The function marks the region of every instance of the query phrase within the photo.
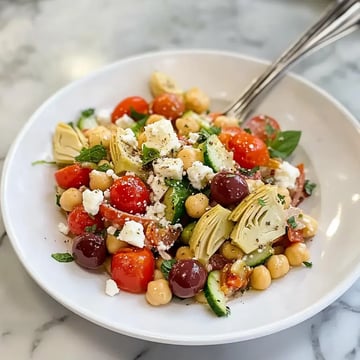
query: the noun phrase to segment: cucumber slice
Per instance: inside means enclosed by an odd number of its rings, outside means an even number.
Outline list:
[[[93,115],[86,117],[82,115],[79,119],[77,123],[77,127],[81,130],[85,130],[92,129],[98,126],[98,124],[94,115]]]
[[[215,172],[219,172],[221,170],[226,169],[228,170],[233,168],[233,158],[232,153],[228,152],[224,146],[218,138],[216,134],[209,136],[204,145],[204,160],[205,164],[211,167]]]
[[[208,276],[207,281],[205,285],[204,292],[205,296],[210,307],[213,311],[218,317],[225,317],[230,315],[230,308],[226,304],[226,298],[224,294],[220,288],[220,271],[216,270],[210,272]]]
[[[268,244],[261,248],[262,249],[257,249],[245,256],[243,259],[247,266],[254,267],[263,264],[274,252],[274,250],[270,244]]]

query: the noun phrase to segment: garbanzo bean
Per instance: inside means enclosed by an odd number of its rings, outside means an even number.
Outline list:
[[[90,178],[89,185],[90,189],[93,190],[98,189],[104,191],[110,187],[112,185],[113,181],[112,177],[108,176],[105,172],[94,170],[92,170],[89,175],[89,180]]]
[[[201,150],[194,148],[190,147],[186,147],[179,151],[178,155],[177,153],[177,158],[179,158],[183,161],[184,169],[185,170],[186,170],[191,167],[194,162],[197,161],[203,162],[203,155],[201,151]]]
[[[298,243],[294,243],[285,249],[285,255],[287,258],[291,266],[300,266],[304,261],[308,261],[310,257],[310,254],[308,249],[307,248],[305,243],[299,242]]]
[[[164,276],[161,270],[157,269],[155,269],[154,272],[154,280],[163,279],[164,279]]]
[[[175,124],[178,131],[179,135],[187,136],[191,133],[195,133],[199,131],[200,130],[200,126],[196,119],[193,119],[195,118],[188,116],[190,117],[181,117],[177,119]]]
[[[168,281],[164,279],[157,279],[159,280],[154,280],[149,282],[147,287],[147,291],[145,296],[148,303],[154,306],[164,305],[170,302],[172,298],[172,293],[170,289]]]
[[[161,270],[161,266],[164,260],[162,260],[164,259],[160,257],[156,259],[155,264],[156,269]]]
[[[185,208],[188,215],[193,218],[199,218],[205,213],[207,208],[209,205],[209,200],[208,198],[205,194],[201,193],[197,193],[199,194],[192,195],[187,198],[185,202]]]
[[[151,114],[153,115],[150,115],[146,121],[146,125],[149,125],[154,123],[160,120],[164,119],[164,116],[156,114]]]
[[[303,214],[300,220],[305,226],[303,229],[303,235],[305,238],[309,238],[315,236],[317,232],[318,228],[318,223],[314,218],[309,215],[305,214]]]
[[[75,188],[68,188],[68,189],[64,191],[61,195],[59,202],[62,209],[68,212],[72,211],[76,206],[82,204],[82,195],[81,191]]]
[[[120,240],[116,237],[114,235],[108,234],[107,233],[106,240],[106,245],[107,249],[110,254],[114,254],[120,249],[127,246],[129,245],[124,241]]]
[[[234,260],[242,258],[244,254],[240,248],[232,244],[228,241],[225,241],[221,246],[219,250],[220,254],[229,260]]]
[[[210,100],[208,96],[200,89],[196,87],[194,87],[185,92],[184,97],[186,109],[191,110],[199,114],[204,112],[209,109],[210,104]]]
[[[89,146],[91,147],[97,145],[102,145],[107,148],[109,147],[110,143],[111,134],[111,130],[103,126],[97,126],[96,128],[90,129],[86,132],[86,135],[89,141]]]
[[[267,267],[271,275],[271,279],[276,279],[282,277],[287,274],[290,268],[288,258],[284,255],[281,254],[277,255],[272,255],[268,260],[266,263],[266,267]]]
[[[229,117],[221,115],[217,117],[216,118],[213,123],[214,126],[222,128],[224,127],[237,126],[239,125],[239,121],[235,118],[233,117]]]
[[[191,259],[195,256],[194,255],[189,246],[182,246],[177,249],[175,257],[178,260],[187,259]]]
[[[141,149],[142,149],[142,145],[146,142],[147,138],[146,140],[146,136],[145,132],[143,132],[139,134],[138,139],[138,148]]]
[[[250,279],[250,284],[253,289],[258,290],[264,290],[268,288],[270,286],[271,282],[271,276],[269,271],[264,265],[260,265],[260,266],[255,267],[252,272]]]

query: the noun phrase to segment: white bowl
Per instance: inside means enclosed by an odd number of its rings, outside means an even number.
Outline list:
[[[277,118],[284,129],[298,129],[303,131],[300,145],[294,156],[294,162],[303,162],[308,170],[307,176],[318,184],[315,195],[304,202],[305,211],[319,220],[319,232],[310,245],[313,268],[294,268],[285,278],[274,281],[269,289],[263,292],[249,291],[242,297],[230,302],[232,313],[229,318],[217,318],[204,306],[197,304],[187,306],[182,302],[174,302],[165,307],[153,308],[146,303],[144,296],[122,293],[112,298],[104,295],[105,276],[88,272],[73,263],[65,264],[56,262],[50,257],[50,253],[66,251],[65,237],[59,233],[57,226],[64,219],[55,205],[53,171],[51,166],[31,166],[32,161],[51,156],[51,136],[57,122],[73,120],[81,109],[90,107],[111,108],[123,97],[138,94],[150,99],[148,84],[149,75],[155,70],[166,72],[178,80],[183,88],[199,86],[217,101],[225,102],[234,99],[249,81],[265,68],[265,64],[255,59],[224,52],[191,50],[156,53],[123,60],[109,66],[62,89],[42,105],[25,125],[8,154],[3,172],[1,199],[4,221],[14,249],[27,270],[37,283],[54,298],[72,311],[97,324],[123,334],[156,342],[193,345],[227,343],[263,336],[292,326],[310,317],[331,303],[353,284],[360,274],[360,248],[358,244],[360,205],[359,177],[360,173],[360,131],[356,120],[336,101],[319,89],[298,77],[288,76],[274,89],[258,111]]]

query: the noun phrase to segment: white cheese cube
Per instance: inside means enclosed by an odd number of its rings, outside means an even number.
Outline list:
[[[187,172],[189,180],[192,186],[196,189],[200,190],[205,187],[208,183],[213,177],[215,175],[212,169],[201,162],[199,161],[195,161],[190,168],[187,169]]]
[[[152,196],[152,200],[155,202],[161,199],[167,191],[168,187],[165,183],[165,179],[163,177],[159,176],[150,175],[147,181],[147,182],[151,189],[153,193]]]
[[[111,123],[111,119],[112,109],[101,109],[96,111],[96,115],[95,115],[98,122],[105,123]]]
[[[130,117],[126,114],[116,120],[115,123],[115,125],[120,127],[124,129],[126,129],[132,127],[135,123],[135,121]]]
[[[108,279],[107,281],[106,279],[105,289],[105,293],[110,296],[114,296],[119,293],[119,289],[116,283],[113,279]]]
[[[290,189],[294,189],[297,177],[301,174],[298,168],[292,165],[286,161],[283,161],[278,169],[275,170],[274,178],[275,182],[276,185]]]
[[[140,248],[144,247],[145,236],[144,231],[142,224],[132,220],[126,222],[125,223],[119,235],[119,239],[123,240],[129,244]]]
[[[124,131],[119,137],[121,141],[122,141],[128,145],[134,147],[132,148],[137,148],[138,146],[138,142],[136,137],[133,131],[129,128],[128,128],[124,130]]]
[[[177,158],[158,158],[160,159],[156,159],[153,163],[153,168],[156,175],[171,179],[180,180],[182,179],[183,167],[183,163],[181,159]]]
[[[152,205],[147,206],[146,211],[146,216],[147,218],[155,220],[159,220],[165,217],[165,212],[166,206],[158,201],[157,201]]]
[[[65,224],[60,222],[58,225],[58,229],[62,234],[67,235],[68,235],[69,231],[69,227]]]
[[[88,189],[87,189],[82,193],[83,201],[83,205],[86,212],[92,215],[96,215],[98,213],[100,204],[103,202],[104,198],[103,192],[102,191],[97,189],[92,191]]]
[[[190,144],[194,144],[197,143],[198,139],[199,141],[200,135],[199,133],[192,133],[192,131],[189,135],[188,141]]]

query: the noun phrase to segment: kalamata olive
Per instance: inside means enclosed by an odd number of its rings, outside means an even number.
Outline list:
[[[74,259],[77,264],[85,268],[90,269],[95,269],[102,265],[106,258],[106,247],[105,240],[99,235],[91,233],[85,233],[78,236],[73,239],[73,245],[72,250]]]
[[[215,254],[210,257],[209,261],[210,267],[211,265],[211,270],[221,270],[227,263],[231,262],[222,255],[220,254]]]
[[[236,205],[242,201],[249,193],[249,189],[246,181],[244,177],[239,174],[228,172],[221,172],[216,174],[212,180],[210,188],[211,198],[221,205],[224,206]]]
[[[169,284],[173,294],[181,298],[188,298],[193,296],[203,288],[205,284],[207,276],[207,273],[204,267],[197,260],[191,259],[187,259],[185,260],[178,260],[172,267],[170,271],[168,276]]]

